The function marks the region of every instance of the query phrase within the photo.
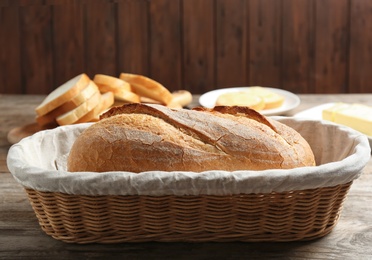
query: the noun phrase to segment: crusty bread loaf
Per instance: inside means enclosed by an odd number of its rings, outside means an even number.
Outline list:
[[[277,168],[284,169],[315,165],[314,156],[309,145],[298,132],[287,126],[264,116],[246,107],[217,107],[211,110],[203,109],[193,110],[181,109],[173,110],[161,105],[130,104],[112,108],[101,116],[101,120],[86,129],[76,140],[71,149],[68,159],[68,171],[90,171],[94,172],[113,171],[122,171],[139,172],[155,170],[170,171],[190,171],[199,172],[209,170],[260,170]]]

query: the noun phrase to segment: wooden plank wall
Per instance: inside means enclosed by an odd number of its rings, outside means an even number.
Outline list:
[[[170,90],[187,89],[196,94],[219,88],[236,86],[257,85],[281,88],[297,93],[361,93],[372,92],[372,1],[368,0],[0,0],[0,93],[46,94],[75,75],[85,72],[91,77],[98,73],[118,76],[121,71],[146,75],[160,82]]]

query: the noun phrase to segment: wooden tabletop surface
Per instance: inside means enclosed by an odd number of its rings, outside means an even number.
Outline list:
[[[22,186],[18,184],[9,172],[6,162],[7,153],[11,145],[7,139],[7,133],[13,128],[34,122],[35,113],[34,109],[42,100],[45,96],[21,95],[0,95],[0,259],[147,259],[372,259],[372,159],[366,166],[361,177],[354,182],[346,198],[339,222],[330,234],[320,239],[304,242],[266,243],[244,243],[240,242],[222,243],[161,243],[157,242],[139,243],[105,244],[94,244],[82,245],[65,243],[54,239],[43,233],[40,227]],[[356,102],[372,105],[372,94],[331,94],[327,95],[299,95],[302,103],[295,109],[286,114],[289,116],[323,103],[342,101],[351,103]],[[194,96],[193,106],[198,104],[198,97]]]

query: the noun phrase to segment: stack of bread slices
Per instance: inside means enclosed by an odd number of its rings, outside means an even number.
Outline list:
[[[74,124],[88,122],[93,122],[99,120],[99,116],[108,109],[113,106],[125,103],[157,103],[174,108],[181,108],[191,102],[192,98],[190,91],[181,90],[171,93],[168,89],[156,81],[141,75],[125,73],[121,73],[120,77],[116,77],[100,74],[95,75],[92,80],[84,73],[71,79],[50,93],[35,110],[37,115],[36,120],[39,126],[43,128],[51,128],[60,125]]]

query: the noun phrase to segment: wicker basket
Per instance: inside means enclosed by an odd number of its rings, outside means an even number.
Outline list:
[[[235,195],[227,196],[126,196],[94,196],[70,195],[61,193],[43,192],[27,189],[28,196],[41,226],[45,233],[59,240],[76,243],[109,243],[154,241],[173,242],[178,241],[197,242],[214,241],[218,242],[235,241],[257,242],[262,241],[281,241],[308,240],[321,237],[329,233],[337,222],[345,198],[351,183],[331,187],[280,193]]]
[[[56,239],[71,243],[109,243],[154,241],[173,242],[248,241],[246,242],[311,240],[328,234],[336,224],[339,218],[343,202],[352,183],[360,174],[370,158],[370,147],[366,137],[352,130],[329,124],[323,129],[323,122],[318,123],[287,119],[281,119],[304,135],[312,147],[319,166],[298,168],[289,170],[271,170],[263,172],[224,172],[213,171],[196,174],[192,173],[170,172],[137,174],[120,172],[112,173],[70,173],[60,168],[64,164],[57,160],[65,158],[70,149],[64,144],[73,142],[75,137],[70,137],[71,132],[81,133],[85,126],[68,126],[38,133],[13,146],[8,152],[8,166],[14,177],[25,188],[34,211],[44,232]],[[317,145],[329,142],[323,147]],[[337,143],[342,143],[342,147],[337,147]]]

